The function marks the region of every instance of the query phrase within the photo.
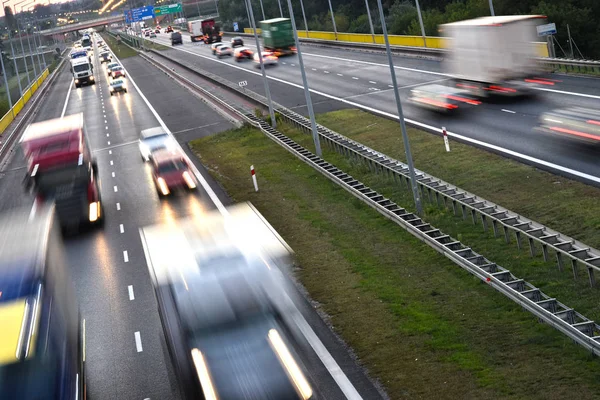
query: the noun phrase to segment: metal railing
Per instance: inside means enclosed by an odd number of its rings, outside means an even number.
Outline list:
[[[272,127],[266,122],[243,110],[224,101],[209,91],[197,85],[170,69],[145,57],[150,62],[171,76],[214,100],[252,125],[257,127],[270,138],[301,160],[320,172],[329,179],[391,220],[467,271],[488,284],[546,323],[558,330],[577,343],[596,355],[600,355],[600,325],[555,299],[545,294],[538,288],[514,275],[508,270],[495,263],[428,223],[418,216],[398,205],[328,162],[315,155]],[[466,205],[474,206],[473,202],[455,192],[456,188],[444,189],[438,186],[438,190],[432,191],[452,200],[455,211],[457,203],[463,205],[463,215]],[[374,165],[384,166],[388,172],[394,171],[399,176],[403,176],[406,166],[398,161],[386,165],[382,163],[382,154],[373,151]],[[338,134],[324,134],[324,127],[319,127],[319,133],[328,145],[334,149],[351,150],[349,146],[340,146]],[[264,100],[261,95],[245,90],[241,90],[219,77],[218,82],[261,104]],[[302,129],[305,125],[305,118],[278,105],[278,113],[288,120],[293,120]],[[212,80],[214,75],[170,59],[186,69]],[[430,178],[420,173],[418,177],[421,190],[431,183]],[[475,207],[481,214],[484,225],[488,210]],[[528,233],[533,252],[532,240],[539,237]],[[499,215],[491,217],[493,221],[499,221]],[[363,156],[360,152],[352,151],[355,156]],[[503,222],[502,226],[510,226]]]

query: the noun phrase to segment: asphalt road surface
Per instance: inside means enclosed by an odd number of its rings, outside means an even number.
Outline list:
[[[75,88],[67,65],[63,67],[34,116],[32,122],[83,112],[86,132],[97,161],[106,223],[102,229],[66,238],[68,262],[77,291],[82,317],[86,322],[87,387],[89,399],[164,400],[180,398],[168,355],[139,235],[139,228],[185,216],[202,214],[216,206],[201,186],[197,192],[159,200],[148,166],[142,162],[137,143],[140,131],[160,125],[160,117],[183,145],[192,139],[230,129],[233,125],[198,98],[137,57],[124,60],[122,65],[127,69],[128,93],[110,96],[106,69],[94,56],[96,85]],[[326,399],[362,398],[375,399],[382,395],[350,356],[347,350],[319,317],[309,302],[297,292],[289,294],[296,306],[300,320],[307,322],[302,338],[294,342],[294,350],[307,373],[317,398]],[[0,176],[0,212],[16,207],[32,207],[33,199],[21,189],[26,166],[21,151],[17,147],[8,157]],[[204,172],[205,179],[223,204],[230,204],[229,200],[215,182]],[[193,159],[199,170],[204,171],[197,159]]]
[[[473,107],[466,107],[455,115],[446,116],[416,107],[406,101],[411,89],[424,84],[445,83],[449,78],[443,72],[441,63],[437,61],[394,56],[397,80],[406,118],[414,125],[430,130],[446,127],[450,135],[455,134],[457,138],[536,165],[595,184],[600,184],[600,166],[597,161],[600,154],[600,145],[582,143],[571,139],[535,131],[541,114],[552,109],[576,106],[600,109],[600,79],[556,74],[540,76],[554,80],[551,84],[543,85],[529,98],[496,100]],[[303,45],[303,58],[316,112],[352,107],[366,109],[387,117],[398,117],[386,54],[382,53],[368,52]],[[253,61],[235,62],[231,56],[219,59],[211,53],[210,46],[202,43],[192,43],[187,33],[183,32],[184,43],[162,53],[174,60],[184,60],[234,82],[248,81],[247,88],[264,95],[264,88],[259,68]],[[279,65],[267,68],[272,96],[278,103],[307,115],[297,56],[280,57]],[[160,34],[153,41],[170,47],[169,35]],[[254,39],[245,37],[245,45],[255,50]]]

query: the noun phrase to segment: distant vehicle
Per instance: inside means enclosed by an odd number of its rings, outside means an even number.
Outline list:
[[[77,400],[86,398],[85,338],[74,288],[70,277],[63,243],[53,206],[39,206],[31,218],[29,209],[11,210],[0,216],[0,285],[2,293],[0,297],[0,316],[2,335],[0,343],[0,399],[48,399]]]
[[[218,58],[221,58],[225,56],[232,56],[233,54],[233,50],[230,46],[226,45],[223,45],[216,48],[216,54]]]
[[[197,185],[196,179],[187,162],[178,150],[165,150],[155,151],[152,156],[152,171],[154,180],[159,196],[167,196],[176,189],[184,189],[191,190],[196,189]]]
[[[190,32],[191,42],[202,41],[206,44],[216,43],[222,41],[222,34],[218,25],[217,26],[214,19],[206,19],[202,20],[188,21],[188,31]]]
[[[290,19],[286,18],[276,18],[260,22],[262,33],[264,50],[271,52],[277,57],[296,53],[295,40],[293,33]]]
[[[249,48],[245,47],[240,47],[242,48],[236,48],[234,51],[234,57],[237,62],[239,62],[243,60],[248,59],[252,60],[254,54]]]
[[[111,77],[111,72],[112,68],[119,66],[120,64],[116,62],[112,62],[108,64],[106,68],[107,68],[107,76]]]
[[[64,117],[31,124],[27,128],[20,142],[27,165],[27,171],[24,182],[25,188],[34,192],[38,202],[47,201],[56,203],[56,210],[62,225],[66,228],[78,228],[84,224],[97,224],[103,222],[103,216],[97,167],[89,147],[83,121],[83,114],[80,113]]]
[[[110,75],[113,79],[120,78],[118,77],[122,78],[126,77],[124,68],[122,66],[118,65],[110,69]]]
[[[211,45],[211,50],[214,56],[216,54],[217,48],[224,45],[223,43],[215,43]]]
[[[171,38],[171,45],[173,46],[176,44],[183,44],[182,36],[180,32],[172,32],[171,35],[170,40]]]
[[[73,75],[75,87],[78,88],[85,84],[91,85],[95,84],[95,78],[93,72],[93,65],[88,57],[79,57],[71,60],[71,71]]]
[[[73,50],[70,54],[70,58],[73,59],[84,57],[88,57],[88,54],[86,50]]]
[[[578,107],[572,107],[570,108],[553,110],[542,114],[540,118],[540,127],[543,131],[584,142],[596,144],[600,143],[600,110]]]
[[[233,37],[231,40],[231,46],[233,47],[240,46],[244,46],[244,43],[242,38],[238,36],[239,37]]]
[[[540,15],[515,15],[507,16],[484,17],[440,25],[440,30],[444,36],[450,39],[448,51],[443,64],[446,73],[453,78],[457,87],[468,90],[476,96],[485,97],[490,95],[517,96],[529,93],[536,83],[529,78],[537,76],[542,73],[535,42],[539,40],[535,28],[547,18]]]
[[[211,211],[169,224],[141,228],[140,234],[156,298],[167,347],[183,397],[187,399],[310,399],[314,393],[293,353],[295,327],[287,324],[282,316],[290,312],[285,300],[286,284],[278,267],[281,254],[287,251],[263,217],[250,205],[243,204],[228,208],[229,214],[227,224],[219,212]],[[243,230],[253,237],[254,251],[250,251],[232,232]],[[172,262],[172,254],[177,254],[177,263]]]
[[[150,38],[156,38],[157,36],[155,32],[153,31],[148,31],[150,32],[149,35]]]
[[[463,105],[479,105],[481,102],[472,97],[468,91],[438,84],[425,85],[412,89],[408,101],[416,106],[446,113],[456,111]]]
[[[153,31],[157,34],[161,33],[161,28],[160,26],[156,26],[155,30]]]
[[[100,53],[99,58],[101,63],[103,63],[107,62],[107,63],[112,61],[112,57],[110,53],[108,52],[102,52],[104,53]]]
[[[141,131],[139,142],[139,147],[141,155],[143,161],[146,162],[152,159],[152,155],[156,152],[165,149],[171,151],[177,148],[174,138],[161,127],[155,127]]]
[[[145,30],[144,32],[144,36],[146,37],[150,37],[150,30]]]
[[[165,33],[171,33],[173,32],[173,28],[170,26],[169,26],[165,29]]]
[[[121,92],[127,93],[127,85],[124,79],[114,79],[111,83],[110,81],[109,89],[111,97],[112,95],[116,93]]]
[[[264,66],[275,65],[279,64],[278,63],[278,57],[273,54],[274,53],[268,52],[262,52],[262,58]],[[254,61],[257,65],[257,67],[260,67],[260,60],[258,52],[255,52],[253,58],[254,56]]]

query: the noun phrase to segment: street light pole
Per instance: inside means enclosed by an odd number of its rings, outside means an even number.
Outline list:
[[[13,119],[14,117],[14,111],[11,97],[9,85],[8,86],[7,72],[5,68],[3,58],[4,58],[2,54],[0,54],[0,64],[2,69],[2,73],[4,78],[4,81],[10,109],[13,114]]]
[[[308,27],[305,12],[303,2],[303,0],[300,0],[301,9],[303,17],[304,25],[306,34],[306,38],[309,38]],[[292,18],[293,9],[291,7],[290,10],[290,18]]]
[[[19,30],[19,35],[23,58],[24,65],[26,70],[26,73],[28,81],[28,87],[31,83],[31,79],[30,74],[28,69],[26,53],[25,52],[22,37],[22,32],[23,31]]]
[[[489,4],[491,16],[495,16],[495,14],[493,6],[493,0],[489,0]]]
[[[369,3],[368,5],[368,0],[365,0],[365,3],[368,17],[370,26],[370,29],[372,37],[373,43],[375,43],[375,36],[374,29],[370,12]]]
[[[33,67],[34,71],[34,75],[36,76],[38,75],[36,69],[35,62],[33,56],[33,52],[31,48],[30,37],[29,39],[29,34],[27,31],[27,38],[29,49],[31,60]]]
[[[245,0],[247,5],[249,14],[251,19],[250,23],[253,30],[257,50],[265,89],[265,93],[267,97],[269,112],[271,119],[271,125],[275,130],[277,126],[275,116],[273,108],[271,95],[267,78],[264,65],[263,60],[260,44],[258,37],[257,30],[252,7],[251,0]]]
[[[262,0],[259,0],[262,14],[263,20],[266,20],[263,4]]]
[[[422,215],[423,211],[420,197],[418,189],[411,151],[405,124],[398,88],[394,66],[387,31],[381,0],[377,0],[384,38],[393,87],[401,130],[406,154],[414,200],[417,212],[418,215]]]
[[[416,2],[417,9],[420,26],[424,44],[424,47],[427,47],[426,35],[423,22],[421,11],[419,3],[419,0],[415,0]]]
[[[283,17],[283,13],[282,9],[281,0],[278,0],[278,4],[280,11],[280,15],[282,19]]]
[[[317,129],[312,102],[305,71],[300,44],[297,31],[291,0],[288,0],[288,5],[290,14],[290,18],[292,25],[298,57],[299,65],[301,73],[307,106],[311,123],[311,127],[313,139],[317,156],[322,157],[322,153],[319,135]]]
[[[23,95],[23,92],[21,84],[20,76],[17,63],[16,60],[15,53],[12,41],[12,36],[10,33],[11,29],[8,29],[9,35],[9,39],[11,47],[11,52],[13,59],[14,67],[16,72],[18,83],[20,97],[24,96]]]
[[[329,7],[331,15],[332,22],[334,31],[335,39],[336,40],[338,39],[337,32],[337,30],[334,15],[331,3],[331,0],[328,0]]]

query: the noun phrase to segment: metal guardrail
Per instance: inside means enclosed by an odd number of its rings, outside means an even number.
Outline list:
[[[252,125],[257,127],[270,138],[297,157],[358,198],[442,254],[467,271],[488,284],[546,323],[558,330],[571,339],[596,355],[600,355],[600,325],[555,299],[543,293],[540,289],[525,281],[516,277],[508,270],[489,260],[433,226],[414,214],[399,206],[333,165],[315,155],[272,127],[264,121],[225,102],[210,92],[192,83],[191,85],[238,115]],[[263,97],[253,92],[239,90],[228,82],[219,77],[217,83],[222,84],[260,103],[264,101]],[[320,127],[320,134],[331,147],[340,148],[337,140],[332,137],[323,135],[323,127]],[[280,114],[286,118],[294,117],[297,124],[305,125],[302,117],[288,110],[289,114]],[[172,76],[178,76],[182,82],[191,82],[177,73],[165,67],[158,67]],[[205,72],[170,59],[189,71],[204,75]],[[421,190],[423,190],[423,176],[419,176]],[[466,204],[464,197],[457,199],[450,197],[455,201],[462,201]],[[279,106],[278,113],[285,109]],[[403,165],[396,161],[396,167]],[[151,51],[163,57],[159,52]],[[155,65],[154,60],[147,60]]]
[[[575,280],[579,275],[579,264],[587,269],[590,286],[595,286],[595,271],[600,271],[600,251],[572,238],[469,192],[417,169],[417,182],[423,198],[428,198],[432,203],[435,196],[436,204],[446,206],[451,205],[456,215],[459,209],[465,219],[469,213],[474,224],[480,220],[485,231],[490,222],[496,237],[503,231],[506,243],[510,242],[511,233],[513,231],[517,246],[521,250],[523,239],[528,242],[531,257],[536,256],[536,244],[540,245],[545,262],[549,260],[550,250],[554,252],[558,269],[563,270],[566,259],[571,261],[571,267]],[[381,172],[407,183],[406,187],[409,187],[410,178],[407,165],[386,155],[348,138],[321,125],[317,124],[319,136],[330,144],[336,151],[366,163],[374,171]],[[191,71],[206,77],[220,85],[251,99],[262,106],[267,107],[267,101],[264,97],[246,89],[242,89],[236,84],[204,70],[170,59]],[[286,120],[307,133],[311,132],[310,120],[274,102],[275,110]],[[155,54],[164,57],[158,52],[151,50]]]

